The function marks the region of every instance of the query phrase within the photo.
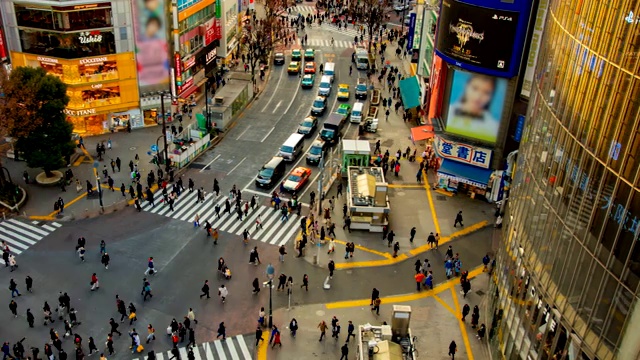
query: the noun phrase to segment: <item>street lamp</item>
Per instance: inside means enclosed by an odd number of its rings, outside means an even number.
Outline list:
[[[273,325],[272,316],[272,296],[273,280],[275,271],[273,265],[269,263],[266,270],[266,273],[269,280],[264,284],[269,287],[269,308],[268,327],[271,329]]]
[[[164,103],[164,95],[169,94],[171,100],[172,95],[170,91],[158,91],[158,95],[160,95],[161,102],[162,122],[162,132],[164,140],[164,162],[166,166],[165,169],[167,173],[169,172],[170,162],[168,156],[168,146],[167,142],[166,123],[166,117]]]
[[[317,214],[317,218],[321,218],[322,214],[323,187],[324,169],[324,157],[325,151],[324,153],[324,149],[321,153],[320,161],[319,162],[318,167],[320,170],[320,175],[318,178],[318,199]],[[320,266],[320,248],[322,244],[318,238],[318,242],[316,244],[317,250],[315,263]]]

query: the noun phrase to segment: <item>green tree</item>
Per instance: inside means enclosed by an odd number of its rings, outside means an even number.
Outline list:
[[[75,145],[71,137],[73,125],[67,122],[63,111],[69,101],[66,85],[58,78],[48,74],[43,68],[17,67],[6,77],[6,73],[0,76],[0,86],[3,96],[0,106],[0,127],[3,133],[16,139],[16,149],[27,162],[28,166],[34,168],[42,168],[48,177],[53,176],[52,171],[65,165],[65,158],[73,153]]]

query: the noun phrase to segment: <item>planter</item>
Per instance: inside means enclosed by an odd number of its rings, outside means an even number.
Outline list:
[[[46,176],[45,172],[43,172],[39,173],[36,177],[36,181],[39,185],[48,186],[53,186],[58,185],[60,181],[63,177],[64,176],[62,172],[55,170],[50,172],[55,176],[49,177]]]

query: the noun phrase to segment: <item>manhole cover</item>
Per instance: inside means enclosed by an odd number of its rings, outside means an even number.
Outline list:
[[[397,196],[404,196],[407,194],[403,191],[399,191],[395,193]]]
[[[479,291],[476,291],[476,294],[480,296],[484,296],[485,294],[485,292],[481,290],[477,290]]]
[[[346,271],[345,272],[345,273],[350,275],[351,274],[354,272],[352,270],[348,270]]]
[[[134,147],[130,147],[130,150],[133,151],[137,149],[137,147],[133,146]]]
[[[437,195],[436,198],[439,201],[446,201],[446,196],[442,195]]]

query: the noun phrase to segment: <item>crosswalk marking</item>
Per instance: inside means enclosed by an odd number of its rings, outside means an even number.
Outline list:
[[[300,5],[296,5],[292,11],[292,16],[297,16],[298,13],[315,13],[316,9],[315,7],[311,6]]]
[[[56,222],[53,222],[44,224],[37,221],[24,222],[17,219],[10,219],[0,222],[0,240],[5,241],[14,255],[19,255],[33,245],[63,225]]]
[[[195,360],[225,360],[229,359],[236,360],[252,360],[253,358],[250,350],[243,335],[236,335],[238,336],[228,337],[224,340],[220,339],[199,345],[193,347],[193,351]],[[156,351],[155,356],[157,360],[164,360],[172,357],[171,350],[166,351]],[[187,359],[188,355],[188,347],[182,347],[178,349],[181,359]],[[132,360],[145,360],[147,357],[139,357]]]
[[[174,211],[170,211],[169,205],[157,202],[153,208],[148,201],[141,205],[143,210],[154,214],[192,223],[197,213],[200,217],[201,227],[205,221],[209,221],[212,227],[231,234],[241,235],[245,229],[249,230],[252,239],[279,246],[287,243],[293,236],[297,227],[299,216],[295,213],[290,213],[288,221],[284,222],[280,220],[282,211],[274,210],[271,206],[259,205],[253,209],[249,209],[247,216],[243,216],[243,220],[239,222],[234,202],[230,212],[224,212],[224,204],[228,198],[224,195],[217,197],[212,193],[205,195],[205,202],[196,202],[197,192],[184,192],[173,205]],[[261,219],[262,229],[256,229],[256,220],[259,215]],[[219,219],[215,213],[215,206],[221,206],[221,213]]]
[[[349,48],[353,47],[353,43],[349,41],[341,40],[334,40],[334,45],[331,45],[331,40],[321,39],[316,39],[310,38],[305,42],[305,46],[316,47],[326,47],[345,48]],[[296,41],[298,45],[302,46],[300,37]]]

